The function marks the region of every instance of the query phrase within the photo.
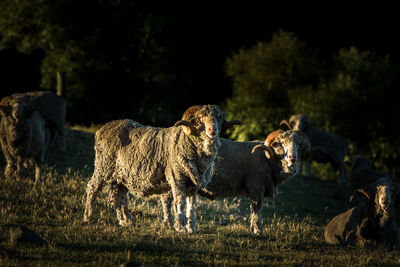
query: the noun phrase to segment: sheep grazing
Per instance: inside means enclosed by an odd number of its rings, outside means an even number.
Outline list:
[[[364,156],[360,155],[355,155],[352,159],[351,163],[345,162],[351,166],[350,186],[354,190],[363,188],[379,178],[384,177],[389,175],[385,173],[379,172],[373,169],[368,159]]]
[[[35,92],[17,93],[13,94],[9,96],[3,98],[0,103],[4,105],[12,106],[17,108],[21,101],[25,103],[25,107],[30,110],[34,110],[38,111],[45,121],[45,125],[49,133],[49,139],[51,144],[57,143],[59,147],[63,152],[65,149],[65,128],[64,126],[66,118],[66,112],[67,104],[65,98],[54,93],[47,91],[33,91]]]
[[[306,115],[301,114],[297,114],[290,117],[289,122],[282,120],[279,125],[286,125],[290,129],[303,131],[308,137],[312,147],[320,146],[326,150],[317,152],[306,161],[306,175],[311,175],[311,166],[312,160],[321,163],[330,163],[334,172],[336,172],[339,168],[340,178],[340,184],[347,184],[346,170],[344,163],[344,159],[348,151],[348,144],[346,140],[334,134],[321,131],[314,128]],[[298,173],[302,173],[302,162],[299,162],[298,167],[299,168]]]
[[[283,131],[279,130],[271,133],[266,139],[265,143],[247,142],[236,142],[220,138],[221,142],[221,146],[218,153],[218,159],[214,162],[213,171],[213,175],[210,183],[205,188],[201,188],[198,193],[212,200],[223,197],[240,196],[245,196],[250,198],[251,202],[250,209],[251,209],[250,224],[251,231],[256,234],[262,234],[261,216],[262,204],[264,197],[274,197],[278,186],[292,177],[296,174],[296,170],[295,165],[298,159],[310,150],[310,145],[307,137],[300,131]],[[161,199],[164,210],[164,220],[167,224],[171,217],[170,204],[171,196],[164,195]],[[193,204],[196,200],[193,198],[189,203]],[[187,211],[187,217],[192,217],[189,211]]]
[[[41,168],[44,158],[45,151],[47,147],[47,136],[45,126],[45,122],[39,112],[26,109],[27,105],[24,101],[20,100],[17,106],[0,105],[0,141],[7,164],[4,172],[5,178],[14,178],[19,179],[25,177],[24,169],[23,166],[28,168],[28,165],[35,165],[35,183],[39,181],[41,177]]]
[[[366,198],[355,207],[333,218],[327,225],[324,232],[325,240],[328,244],[353,245],[364,247],[378,247],[382,246],[387,249],[392,249],[394,244],[399,241],[398,228],[395,219],[395,211],[394,206],[399,193],[399,185],[394,183],[390,177],[383,177],[368,186],[364,189],[359,189],[351,196],[350,201],[358,194]]]
[[[219,106],[211,105],[205,105],[198,111],[201,116],[201,126],[197,127],[185,120],[178,121],[173,128],[158,128],[145,126],[130,120],[120,120],[109,122],[96,132],[95,139],[95,167],[93,175],[87,186],[87,197],[84,216],[84,221],[90,221],[92,217],[93,207],[97,193],[107,184],[111,186],[109,198],[109,203],[117,210],[117,216],[120,225],[131,225],[131,217],[127,205],[127,191],[133,192],[143,196],[159,195],[172,190],[174,205],[176,211],[174,228],[178,231],[184,231],[187,219],[183,212],[185,207],[185,198],[196,193],[197,188],[205,187],[211,180],[211,166],[217,155],[220,144],[219,136],[222,125],[226,117],[225,113]],[[190,229],[185,229],[189,232],[195,232],[194,226]]]

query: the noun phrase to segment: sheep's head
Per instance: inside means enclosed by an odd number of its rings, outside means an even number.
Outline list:
[[[356,194],[360,194],[366,198],[366,202],[374,204],[379,210],[383,211],[384,214],[388,214],[392,208],[399,192],[399,185],[393,181],[389,176],[380,178],[373,183],[369,185],[365,188],[356,190],[350,197],[350,201],[352,201]]]
[[[310,150],[311,146],[309,141],[307,137],[303,132],[299,131],[288,131],[278,130],[269,134],[263,144],[256,145],[251,152],[253,153],[257,150],[263,150],[265,154],[268,159],[274,158],[278,158],[281,162],[283,171],[287,174],[293,174],[296,168],[295,167],[297,161],[302,157],[303,153]]]
[[[311,125],[309,120],[307,116],[302,114],[295,114],[290,117],[289,122],[285,121],[287,120],[282,120],[280,123],[280,125],[285,125],[289,128],[287,129],[296,130],[306,131]]]
[[[24,100],[20,99],[13,99],[9,97],[2,99],[0,109],[0,113],[2,117],[7,117],[11,116],[10,119],[11,119],[16,122],[17,122],[23,118],[29,116],[32,112],[31,108],[29,106]],[[6,99],[7,101],[4,100]]]
[[[198,132],[204,132],[208,138],[212,139],[212,140],[216,138],[227,129],[233,125],[237,124],[241,124],[240,121],[226,121],[226,115],[224,111],[221,106],[215,105],[196,105],[188,108],[183,114],[182,119],[191,123],[196,127]]]
[[[370,168],[370,164],[367,158],[361,155],[357,155],[353,157],[351,162],[350,164],[352,172],[356,170],[366,168]]]

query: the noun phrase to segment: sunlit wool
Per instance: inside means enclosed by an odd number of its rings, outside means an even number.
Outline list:
[[[221,138],[221,146],[218,154],[218,158],[213,165],[213,174],[211,182],[203,189],[199,189],[199,194],[205,196],[210,199],[214,199],[222,197],[238,196],[242,195],[250,198],[251,202],[250,207],[251,211],[250,222],[251,232],[258,234],[262,234],[261,214],[262,204],[264,197],[274,197],[278,186],[292,177],[296,174],[295,165],[297,161],[304,153],[310,149],[310,145],[307,137],[302,132],[296,131],[275,131],[267,137],[268,155],[262,150],[251,152],[260,143],[252,142],[239,142],[231,141]],[[163,207],[168,207],[168,198],[162,198]],[[170,216],[170,210],[164,208],[164,218]],[[273,135],[273,138],[268,138]]]
[[[109,184],[111,189],[109,201],[116,210],[120,225],[127,225],[131,223],[131,218],[127,206],[126,192],[130,191],[143,196],[162,194],[172,190],[176,212],[174,227],[178,231],[183,231],[187,220],[184,213],[186,196],[196,193],[197,188],[204,187],[211,181],[211,166],[217,155],[217,151],[220,146],[219,135],[222,124],[225,120],[225,112],[217,106],[206,105],[203,120],[212,122],[204,127],[211,128],[215,136],[211,139],[203,129],[194,133],[187,129],[187,126],[179,126],[167,128],[158,128],[145,126],[130,120],[120,120],[109,122],[96,132],[95,143],[95,167],[93,175],[87,186],[87,199],[84,220],[87,221],[91,219],[96,195],[104,185]]]
[[[340,174],[340,184],[347,184],[346,172],[344,164],[344,159],[348,151],[348,143],[340,136],[315,129],[305,114],[295,114],[290,117],[289,122],[283,120],[279,123],[286,125],[290,129],[303,131],[308,137],[312,147],[321,147],[325,150],[317,153],[306,161],[306,174],[308,177],[311,173],[311,166],[312,160],[321,163],[330,163],[334,171],[339,170]],[[298,173],[302,173],[302,162],[300,161],[298,165]]]

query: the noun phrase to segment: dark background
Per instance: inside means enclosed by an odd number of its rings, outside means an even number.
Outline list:
[[[111,52],[120,49],[125,41],[127,48],[134,40],[124,37],[124,32],[145,24],[142,20],[129,19],[144,16],[163,20],[152,29],[155,34],[156,45],[162,46],[164,50],[160,56],[166,70],[175,77],[167,83],[147,82],[140,78],[131,81],[121,74],[119,67],[110,66],[107,70],[109,76],[105,78],[103,73],[92,73],[88,70],[85,76],[93,80],[97,79],[102,81],[83,84],[86,88],[79,88],[86,96],[77,100],[78,106],[90,105],[94,113],[85,115],[69,110],[68,122],[75,123],[103,122],[115,118],[137,116],[143,120],[157,124],[168,124],[177,119],[178,114],[191,104],[210,103],[223,103],[226,98],[231,96],[232,86],[224,71],[226,59],[240,48],[247,48],[259,41],[269,41],[273,33],[281,29],[292,32],[310,47],[319,50],[322,55],[329,57],[341,48],[355,46],[362,50],[371,50],[383,56],[389,55],[392,62],[398,63],[400,59],[398,33],[398,18],[394,3],[356,3],[332,1],[270,1],[241,1],[237,3],[225,1],[187,1],[183,3],[159,3],[155,1],[125,1],[134,3],[133,8],[111,8],[101,3],[110,1],[55,1],[60,5],[57,23],[71,32],[64,36],[81,41],[85,35],[101,28],[101,33],[92,45],[85,45],[85,49],[93,50],[106,60],[116,65],[121,64],[120,54]],[[42,76],[40,68],[46,52],[39,44],[29,51],[17,51],[18,40],[4,46],[0,53],[0,97],[14,92],[36,90],[40,89]],[[24,19],[23,14],[38,13],[46,1],[36,1],[37,3],[20,14],[18,20],[14,17],[15,23]],[[153,116],[144,114],[143,110],[157,106],[163,106],[162,111],[170,116]],[[168,105],[158,99],[150,100],[162,97],[169,101],[175,99]],[[142,109],[125,107],[131,103]],[[8,27],[3,27],[0,33],[6,34]],[[152,69],[146,66],[146,71],[151,73]],[[53,81],[51,88],[44,89],[55,90]]]

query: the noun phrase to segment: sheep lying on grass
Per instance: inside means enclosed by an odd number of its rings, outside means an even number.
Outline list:
[[[348,151],[348,142],[341,137],[331,133],[329,133],[315,129],[310,122],[307,116],[301,114],[297,114],[290,117],[289,122],[282,120],[279,125],[286,125],[290,129],[303,131],[308,137],[313,148],[317,146],[325,149],[317,153],[306,161],[306,174],[308,177],[311,173],[311,166],[312,160],[321,163],[330,163],[334,172],[339,169],[340,175],[340,184],[347,184],[346,172],[344,164],[344,159]],[[302,162],[299,162],[299,169],[298,171],[301,175],[302,169]]]
[[[47,139],[45,126],[45,122],[39,112],[27,109],[27,105],[24,101],[20,101],[16,107],[8,105],[0,105],[0,141],[7,164],[4,172],[5,178],[14,178],[18,179],[26,177],[23,166],[34,165],[35,167],[35,183],[39,181],[41,177],[41,166],[44,160],[44,156],[47,146]]]
[[[383,177],[368,186],[364,189],[358,189],[350,199],[351,201],[356,194],[360,194],[366,199],[355,207],[333,218],[327,225],[324,232],[325,240],[328,244],[355,245],[363,247],[373,247],[382,246],[388,249],[392,249],[394,244],[399,240],[397,224],[395,220],[395,208],[394,210],[395,200],[399,193],[399,185],[392,181],[391,177]]]
[[[197,188],[204,187],[211,181],[211,167],[220,146],[219,134],[226,117],[225,113],[219,106],[211,105],[205,105],[198,111],[201,116],[201,125],[196,127],[188,121],[180,120],[174,127],[166,128],[158,128],[145,126],[130,120],[120,120],[109,122],[96,132],[95,141],[95,167],[93,175],[87,186],[87,199],[85,209],[84,220],[89,221],[92,217],[93,207],[97,193],[107,184],[111,186],[109,201],[116,210],[120,225],[131,225],[131,217],[127,205],[127,191],[138,193],[143,196],[157,195],[172,190],[174,205],[176,212],[174,228],[178,231],[183,231],[187,220],[183,212],[185,207],[185,198],[196,193]],[[187,229],[190,233],[195,231],[194,225],[192,229]]]
[[[205,188],[201,188],[198,193],[212,200],[222,197],[238,196],[242,195],[250,198],[251,204],[250,228],[253,233],[262,234],[261,216],[262,204],[264,197],[274,197],[277,187],[295,175],[296,171],[295,165],[297,161],[306,152],[311,148],[307,137],[300,131],[283,131],[279,130],[271,133],[266,139],[265,143],[261,144],[253,142],[239,142],[231,141],[221,138],[221,146],[218,153],[218,159],[214,162],[213,171],[213,175],[210,183]],[[164,211],[164,221],[168,224],[172,217],[170,208],[172,199],[171,195],[164,195],[161,199]],[[194,222],[194,216],[187,210],[187,216],[189,219],[189,224]],[[189,202],[192,206],[195,201],[194,197]]]

